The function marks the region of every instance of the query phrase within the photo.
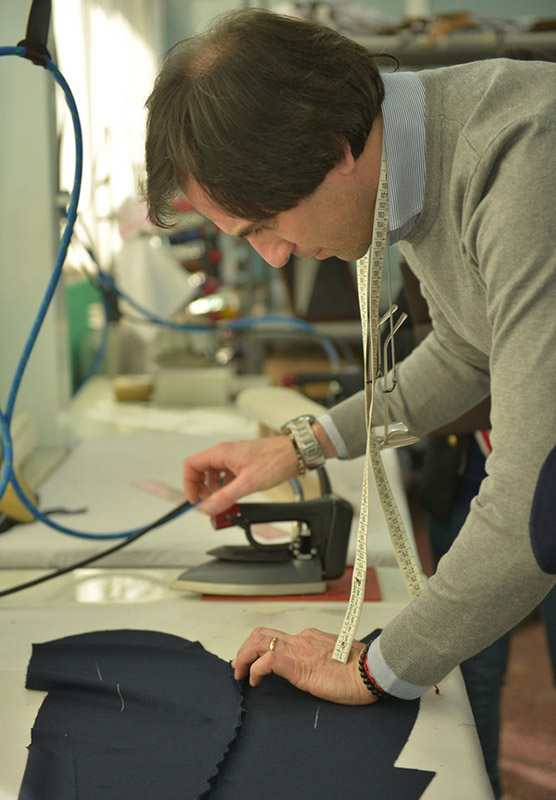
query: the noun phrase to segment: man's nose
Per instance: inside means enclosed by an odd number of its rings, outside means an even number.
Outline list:
[[[248,237],[248,240],[253,247],[269,265],[276,268],[280,268],[286,265],[295,247],[294,244],[282,238],[271,235],[260,235],[256,237]]]

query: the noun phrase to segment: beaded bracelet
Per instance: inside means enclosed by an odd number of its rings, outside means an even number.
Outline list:
[[[382,698],[388,695],[376,682],[368,670],[366,663],[366,658],[370,644],[368,644],[361,652],[359,659],[359,671],[363,681],[369,691],[378,698]]]

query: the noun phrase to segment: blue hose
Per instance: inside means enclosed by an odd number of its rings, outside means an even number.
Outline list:
[[[76,160],[73,186],[67,213],[66,223],[61,239],[56,261],[43,298],[17,366],[4,413],[0,410],[0,437],[3,448],[3,461],[0,479],[0,497],[1,499],[10,481],[17,496],[27,510],[35,517],[57,531],[80,538],[97,539],[110,539],[127,538],[141,532],[145,526],[124,532],[109,534],[100,534],[76,531],[59,524],[43,514],[27,496],[18,482],[13,466],[13,447],[10,430],[13,411],[24,372],[60,277],[75,224],[81,184],[83,156],[82,134],[78,111],[70,88],[62,74],[51,60],[47,58],[46,67],[63,91],[71,114],[76,144]],[[0,56],[16,56],[25,58],[25,47],[0,47]],[[187,507],[176,513],[176,517],[188,509]]]
[[[266,315],[262,317],[245,317],[241,319],[231,320],[220,326],[197,325],[190,323],[177,323],[160,316],[143,306],[120,289],[110,274],[103,270],[91,250],[87,249],[89,254],[96,266],[100,281],[100,288],[107,287],[119,297],[153,323],[175,330],[206,333],[211,330],[240,330],[261,325],[267,325],[278,324],[300,329],[316,336],[332,365],[336,369],[340,367],[339,355],[332,341],[327,337],[319,333],[312,323],[298,318],[280,315]]]

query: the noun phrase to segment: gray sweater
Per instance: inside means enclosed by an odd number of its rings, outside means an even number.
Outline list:
[[[398,368],[398,386],[390,397],[391,419],[404,420],[413,433],[425,434],[461,415],[491,393],[492,452],[486,463],[487,474],[460,535],[423,592],[386,627],[380,639],[381,656],[398,679],[426,687],[443,678],[452,668],[492,642],[534,609],[556,581],[543,560],[542,570],[532,549],[529,524],[532,502],[543,464],[556,445],[556,252],[555,248],[556,146],[556,64],[498,60],[420,72],[426,91],[426,178],[423,210],[416,227],[397,245],[419,280],[431,312],[434,330]],[[364,399],[361,392],[331,410],[330,415],[345,442],[350,458],[364,453]],[[553,553],[556,521],[550,509],[541,509],[547,553]],[[373,423],[381,424],[382,398],[379,393]],[[556,496],[556,481],[550,494]]]

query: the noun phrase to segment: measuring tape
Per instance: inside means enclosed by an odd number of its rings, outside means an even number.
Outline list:
[[[369,514],[369,464],[371,465],[381,505],[398,564],[410,597],[414,598],[424,589],[424,583],[388,480],[380,452],[382,442],[373,431],[372,416],[378,372],[379,320],[379,303],[384,257],[387,245],[388,223],[388,192],[385,147],[383,142],[380,170],[373,225],[371,259],[368,253],[357,261],[357,278],[362,330],[364,369],[365,376],[369,375],[368,366],[369,359],[371,380],[365,382],[365,404],[367,441],[355,559],[349,603],[332,658],[346,664],[358,625],[364,599],[367,568],[367,537]],[[385,439],[389,434],[385,425]]]

